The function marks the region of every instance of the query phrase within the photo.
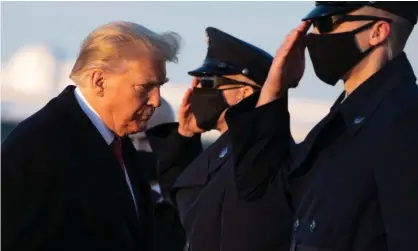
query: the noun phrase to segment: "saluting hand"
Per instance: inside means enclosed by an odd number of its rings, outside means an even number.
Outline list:
[[[178,115],[179,125],[178,132],[182,135],[186,137],[191,137],[195,134],[205,132],[197,126],[196,119],[193,113],[191,112],[190,107],[190,102],[193,88],[197,86],[199,84],[199,80],[197,78],[193,78],[192,87],[187,90],[184,96],[181,104],[179,110]]]
[[[263,86],[257,106],[257,107],[273,101],[280,97],[288,88],[296,88],[303,75],[305,68],[305,47],[306,49],[305,40],[306,34],[310,26],[310,22],[302,22],[299,26],[288,34],[284,42],[276,53],[266,81]]]

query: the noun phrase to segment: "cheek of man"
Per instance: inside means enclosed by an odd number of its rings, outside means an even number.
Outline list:
[[[224,91],[224,96],[228,104],[231,106],[238,104],[243,98],[243,94],[241,92],[244,90],[240,89],[234,89],[230,90]]]
[[[136,104],[133,104],[132,109],[133,109],[133,113],[130,127],[129,134],[145,131],[147,126],[148,121],[151,117],[154,109],[153,107],[148,105],[147,102],[148,102],[148,98],[137,98]]]
[[[116,97],[117,101],[115,100],[114,104],[114,108],[113,117],[117,133],[120,136],[124,136],[136,133],[145,130],[146,122],[144,123],[142,114],[147,110],[145,106],[147,101],[145,97],[140,97],[132,86],[127,85],[125,89],[120,91]]]

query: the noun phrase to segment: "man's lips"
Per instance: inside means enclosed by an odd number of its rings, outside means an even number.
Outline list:
[[[141,121],[148,120],[151,118],[152,114],[148,115],[140,114],[142,115],[138,115],[136,116],[137,120],[143,120]]]
[[[152,109],[148,110],[145,112],[140,113],[142,112],[140,112],[136,113],[136,117],[135,115],[136,120],[139,120],[144,121],[149,120],[152,116],[155,110],[156,109]]]

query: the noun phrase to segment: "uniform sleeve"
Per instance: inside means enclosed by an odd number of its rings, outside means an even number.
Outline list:
[[[157,174],[163,196],[172,201],[171,187],[186,167],[201,153],[203,149],[201,141],[201,135],[197,134],[190,138],[182,136],[178,132],[178,123],[165,123],[167,124],[162,124],[148,130],[146,133],[152,149],[158,161]]]
[[[377,183],[382,214],[385,226],[389,251],[414,251],[418,250],[418,154],[418,111],[413,114],[397,121],[395,125],[386,136],[381,146],[378,157],[375,173],[375,178]]]
[[[256,93],[229,110],[226,117],[229,129],[229,133],[231,138],[235,164],[235,176],[239,197],[245,200],[251,200],[262,197],[268,185],[278,174],[284,174],[278,170],[285,164],[288,158],[291,145],[293,145],[293,140],[290,133],[289,116],[287,108],[287,99],[278,99],[272,102],[257,108],[254,108],[258,98],[258,93]]]

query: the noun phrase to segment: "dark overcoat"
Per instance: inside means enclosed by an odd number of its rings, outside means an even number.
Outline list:
[[[2,143],[1,152],[2,250],[9,251],[56,251],[93,250],[144,251],[153,250],[153,206],[147,172],[135,160],[135,150],[128,137],[122,140],[123,156],[139,209],[136,211],[124,174],[110,147],[99,132],[81,109],[74,95],[74,86],[68,86],[65,90],[39,111],[19,124]]]

